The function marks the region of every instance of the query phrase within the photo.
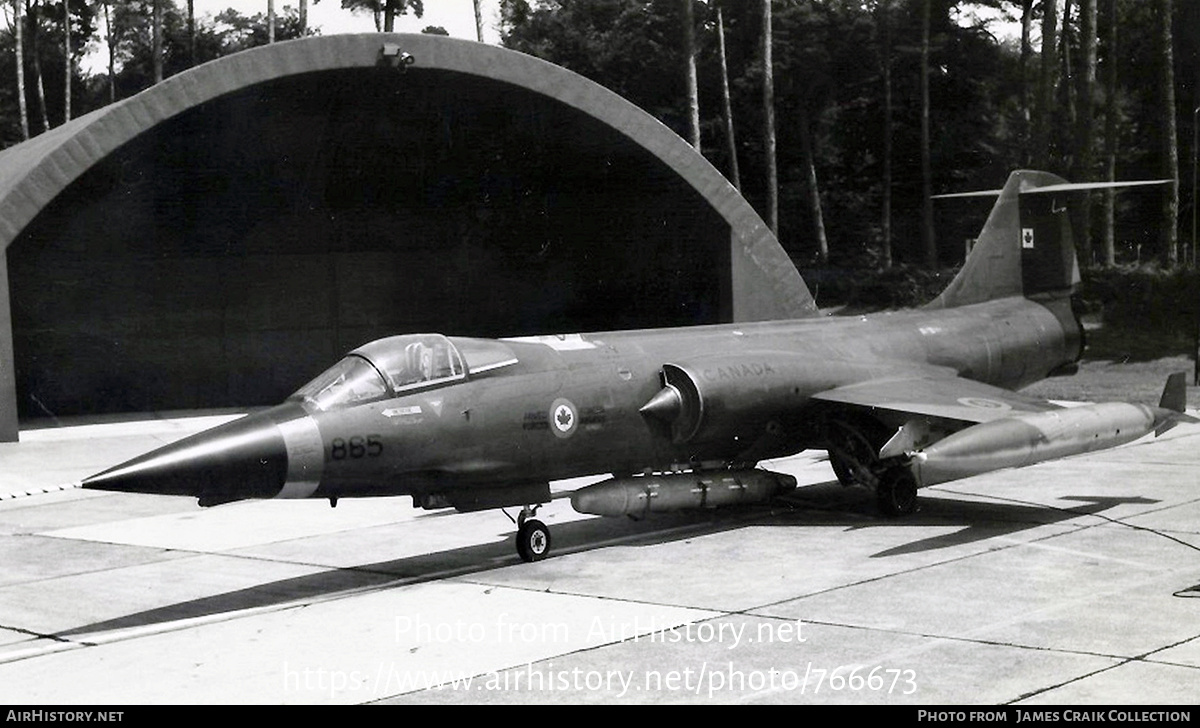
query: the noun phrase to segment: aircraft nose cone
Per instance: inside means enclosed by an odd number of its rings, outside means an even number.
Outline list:
[[[86,479],[82,483],[84,488],[113,491],[173,495],[188,495],[198,497],[201,505],[211,505],[246,498],[268,498],[278,494],[287,480],[288,456],[284,437],[276,421],[274,410],[242,418],[210,430],[199,433],[136,458]]]

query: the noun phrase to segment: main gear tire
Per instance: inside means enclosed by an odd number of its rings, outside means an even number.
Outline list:
[[[877,500],[880,511],[888,517],[899,517],[914,514],[918,509],[917,481],[907,467],[899,467],[888,471],[879,480],[876,490]]]

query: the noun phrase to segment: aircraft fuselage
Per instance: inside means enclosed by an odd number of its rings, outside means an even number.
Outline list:
[[[315,497],[435,493],[461,486],[544,481],[605,472],[630,473],[722,463],[738,459],[771,429],[776,433],[754,459],[786,454],[819,442],[819,423],[800,406],[815,392],[886,375],[906,363],[947,367],[964,377],[1008,388],[1025,386],[1078,355],[1078,337],[1067,304],[1058,304],[1056,311],[1021,298],[943,311],[913,311],[869,316],[506,340],[519,363],[465,381],[340,410],[312,413],[324,443],[323,473]],[[741,410],[742,416],[719,419],[733,424],[680,444],[640,410],[663,386],[663,365],[686,362],[700,383],[722,394],[711,406]]]
[[[1025,386],[1078,357],[1080,334],[1066,298],[1041,304],[1018,297],[974,305],[846,317],[495,340],[459,339],[431,335],[397,336],[366,344],[281,405],[175,443],[86,480],[84,487],[197,496],[203,506],[247,498],[329,498],[410,495],[418,506],[467,510],[544,502],[549,498],[548,481],[602,473],[618,474],[745,467],[809,447],[826,447],[824,409],[811,396],[841,386],[934,370],[1006,388]],[[426,368],[424,379],[404,373],[420,364]]]

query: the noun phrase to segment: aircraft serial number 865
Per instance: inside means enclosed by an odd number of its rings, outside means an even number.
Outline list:
[[[332,460],[357,459],[365,457],[379,457],[383,451],[383,445],[381,441],[381,435],[375,435],[350,437],[348,441],[341,438],[336,438],[331,441],[331,449],[330,456]]]

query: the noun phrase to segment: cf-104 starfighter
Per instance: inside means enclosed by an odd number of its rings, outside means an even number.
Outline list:
[[[758,462],[813,448],[827,450],[837,479],[873,489],[883,513],[900,516],[915,511],[919,486],[1114,445],[1183,420],[1183,379],[1173,380],[1158,407],[1109,403],[1074,412],[1013,391],[1050,375],[1072,371],[1083,350],[1082,330],[1070,299],[1079,278],[1065,205],[1072,193],[1102,184],[1074,185],[1047,173],[1020,170],[1010,176],[964,266],[941,295],[920,309],[869,315],[491,340],[427,334],[393,336],[360,346],[279,405],[164,447],[84,480],[84,488],[197,497],[202,507],[250,498],[339,498],[408,495],[421,508],[465,511],[520,506],[516,547],[523,560],[543,559],[550,551],[550,531],[533,516],[551,497],[549,481],[607,473],[611,479],[573,491],[570,502],[580,512],[616,516],[768,501],[795,486],[795,479],[756,468]]]

